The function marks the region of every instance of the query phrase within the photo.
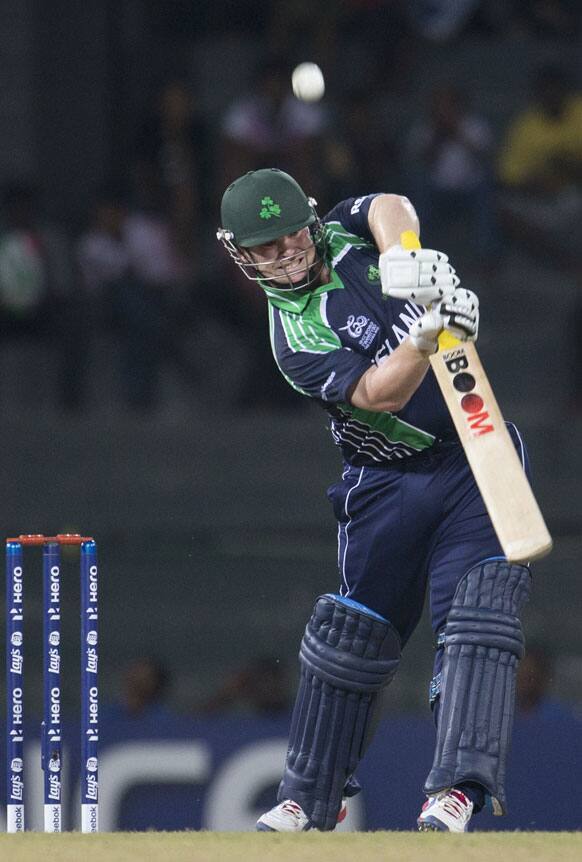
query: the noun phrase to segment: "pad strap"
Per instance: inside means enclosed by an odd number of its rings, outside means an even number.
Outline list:
[[[497,559],[474,566],[458,584],[444,632],[444,655],[440,686],[440,698],[434,763],[424,786],[425,793],[432,795],[465,781],[474,781],[483,785],[491,796],[495,813],[505,813],[506,807],[504,784],[506,765],[514,714],[516,668],[518,661],[524,654],[524,640],[519,615],[530,594],[531,578],[528,567]]]
[[[373,715],[379,691],[392,680],[398,666],[400,655],[400,640],[398,634],[388,621],[364,606],[335,595],[327,594],[318,598],[300,647],[301,680],[293,714],[285,770],[278,794],[279,801],[289,798],[301,805],[315,828],[331,831],[335,826],[345,788],[358,764],[371,737]]]

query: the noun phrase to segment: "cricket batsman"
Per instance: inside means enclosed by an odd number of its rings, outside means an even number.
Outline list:
[[[462,288],[446,254],[428,249],[404,250],[399,239],[404,231],[420,232],[415,209],[405,197],[381,193],[346,199],[320,219],[314,203],[290,175],[272,167],[247,173],[228,186],[222,200],[219,238],[241,271],[264,291],[268,303],[272,349],[280,371],[297,392],[316,400],[328,413],[331,433],[344,458],[341,478],[327,490],[338,524],[339,590],[318,597],[300,646],[300,678],[277,805],[258,819],[257,830],[278,832],[329,831],[345,816],[347,800],[361,789],[354,774],[372,737],[380,693],[395,678],[402,650],[419,622],[427,589],[437,652],[429,696],[436,726],[435,756],[423,787],[426,800],[417,820],[420,831],[466,832],[471,817],[489,803],[498,815],[506,811],[505,775],[514,711],[516,667],[525,650],[520,615],[531,589],[529,567],[506,561],[428,362],[444,329],[463,341],[477,339],[480,306],[475,293]],[[514,425],[509,430],[527,471],[525,448]]]

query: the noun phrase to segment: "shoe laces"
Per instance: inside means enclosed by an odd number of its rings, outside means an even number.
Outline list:
[[[281,805],[281,809],[282,811],[291,815],[299,820],[301,818],[305,816],[303,810],[300,805],[296,803],[292,800],[285,800]]]
[[[469,805],[469,801],[465,795],[460,791],[456,790],[452,790],[439,800],[447,813],[457,818],[461,818],[465,816]]]

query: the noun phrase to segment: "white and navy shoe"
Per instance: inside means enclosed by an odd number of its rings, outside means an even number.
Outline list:
[[[292,800],[285,800],[261,816],[258,820],[256,826],[256,831],[291,832],[298,832],[307,831],[313,828],[312,824],[300,805]],[[347,801],[344,797],[338,816],[338,824],[345,819],[347,812]]]
[[[473,810],[473,802],[461,791],[454,788],[436,796],[428,797],[417,820],[419,831],[433,831],[466,832]]]

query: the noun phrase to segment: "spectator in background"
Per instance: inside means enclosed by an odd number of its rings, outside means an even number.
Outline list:
[[[41,325],[43,310],[48,297],[48,276],[43,243],[40,236],[35,212],[36,206],[36,192],[31,186],[13,185],[4,187],[1,194],[2,210],[2,232],[0,240],[0,294],[4,325],[23,323],[33,328]]]
[[[129,720],[133,721],[140,720],[161,721],[175,714],[168,708],[166,701],[171,680],[166,666],[154,656],[144,655],[129,662],[122,670],[120,690],[117,700],[104,710],[103,718],[109,721]]]
[[[169,220],[164,214],[161,193],[154,178],[147,182],[143,177],[135,207],[128,206],[119,194],[107,190],[97,197],[89,230],[81,237],[77,248],[78,260],[95,317],[114,327],[119,342],[123,398],[130,408],[141,414],[150,413],[158,407],[160,374],[167,361],[176,369],[187,392],[191,392],[197,373],[194,362],[184,347],[185,328],[189,320],[189,271],[187,263],[177,249]]]
[[[131,278],[130,260],[125,240],[125,224],[127,216],[127,205],[123,195],[116,189],[104,188],[98,192],[92,205],[87,229],[77,241],[76,250],[77,263],[86,296],[85,317],[90,320],[90,333],[92,337],[99,331],[109,332],[116,325],[115,312],[119,295],[124,293],[125,285]],[[93,341],[91,337],[91,342],[86,348],[90,350]],[[128,385],[124,389],[125,395]]]
[[[83,314],[83,298],[78,288],[70,243],[64,231],[58,226],[49,222],[41,215],[39,191],[32,183],[16,183],[5,186],[0,193],[0,332],[3,338],[27,338],[44,339],[58,357],[58,404],[65,411],[76,411],[82,407],[87,359],[85,321]]]
[[[578,284],[578,291],[566,324],[573,372],[570,408],[577,414],[582,413],[582,376],[580,372],[580,324],[582,320],[582,93],[574,84],[571,76],[562,66],[544,64],[535,71],[531,103],[511,122],[500,153],[499,174],[502,187],[499,197],[500,218],[506,234],[535,261],[571,277]]]
[[[186,329],[190,313],[191,272],[189,262],[179,249],[168,213],[165,190],[152,176],[150,183],[144,179],[136,188],[133,203],[125,220],[123,231],[124,244],[128,256],[131,278],[123,280],[114,301],[114,313],[119,324],[123,351],[123,369],[127,402],[137,411],[145,414],[154,411],[159,403],[161,370],[166,363],[172,364],[188,394],[192,392],[198,375],[196,366],[185,346]]]
[[[383,95],[381,90],[366,87],[354,89],[345,93],[334,114],[340,122],[334,122],[333,133],[327,137],[325,148],[325,166],[330,199],[335,200],[347,196],[355,186],[371,193],[380,189],[398,186],[401,176],[397,166],[398,155],[396,141],[390,137],[385,113],[379,109]]]
[[[570,75],[558,65],[543,65],[535,71],[531,102],[512,120],[500,151],[499,164],[499,177],[502,188],[499,200],[500,217],[505,231],[535,259],[579,272],[582,260],[582,93],[574,86]]]
[[[198,710],[205,714],[214,714],[235,711],[247,712],[253,715],[263,717],[272,717],[289,712],[291,704],[286,667],[276,658],[269,656],[259,656],[251,661],[244,667],[230,675],[219,688]]]
[[[435,246],[450,244],[451,230],[460,231],[468,242],[457,242],[459,248],[470,247],[471,255],[465,263],[465,270],[477,262],[484,266],[490,259],[495,240],[493,192],[491,161],[493,137],[488,121],[469,106],[467,94],[454,83],[437,86],[432,92],[427,115],[419,119],[411,128],[404,148],[406,158],[404,168],[411,173],[411,195],[422,221],[424,234]]]
[[[197,108],[195,97],[183,79],[172,79],[160,86],[156,92],[153,109],[140,125],[135,142],[135,163],[136,185],[150,188],[157,185],[163,193],[165,204],[165,214],[173,231],[176,247],[195,271],[201,250],[200,233],[204,226],[203,215],[207,211],[212,199],[212,170],[209,135],[206,122]]]
[[[98,317],[102,317],[106,314],[105,309],[110,303],[110,295],[116,293],[116,287],[123,279],[128,277],[130,262],[124,236],[127,213],[127,205],[122,195],[113,189],[103,189],[97,195],[92,207],[89,226],[86,232],[81,235],[77,245],[77,255],[79,268],[83,278],[89,300],[98,308]]]
[[[220,180],[226,184],[245,172],[262,167],[266,164],[277,164],[283,169],[291,172],[316,196],[322,196],[324,189],[320,168],[322,144],[327,125],[325,109],[318,103],[308,103],[297,100],[290,90],[290,71],[284,62],[270,61],[260,65],[250,88],[228,107],[221,121],[222,176]]]

